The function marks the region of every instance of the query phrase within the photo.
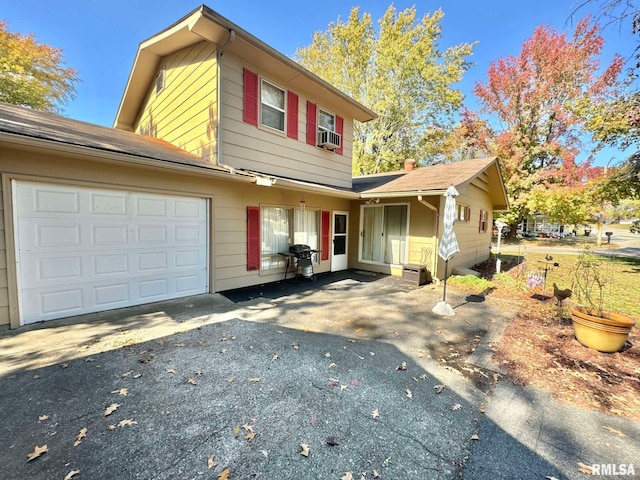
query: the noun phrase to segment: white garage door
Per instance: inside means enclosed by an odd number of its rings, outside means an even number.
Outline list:
[[[207,199],[114,190],[14,181],[13,189],[19,295],[22,324],[105,310],[208,292],[207,255]]]

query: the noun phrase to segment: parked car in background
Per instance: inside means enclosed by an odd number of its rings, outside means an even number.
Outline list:
[[[507,237],[511,230],[511,228],[507,225],[502,228],[502,237],[505,238]],[[494,225],[492,229],[492,235],[495,237],[497,237],[498,233],[498,227]]]
[[[637,220],[633,221],[630,227],[630,232],[635,234],[636,233],[640,233],[640,220]]]

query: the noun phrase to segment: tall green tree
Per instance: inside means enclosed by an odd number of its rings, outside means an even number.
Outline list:
[[[75,96],[75,84],[78,80],[78,73],[74,70],[64,66],[62,50],[38,42],[33,35],[25,35],[11,32],[8,27],[6,21],[0,20],[0,101],[46,111],[58,112]]]
[[[625,199],[640,199],[640,91],[631,91],[604,105],[598,105],[585,109],[586,127],[591,132],[599,149],[606,146],[618,148],[622,151],[631,151],[629,157],[607,169],[606,173],[598,188],[601,195],[616,204]]]
[[[505,177],[511,208],[506,220],[513,225],[532,212],[529,200],[530,193],[537,188],[542,192],[554,186],[573,187],[582,184],[589,173],[589,162],[578,163],[575,158],[582,147],[581,138],[585,131],[585,120],[581,112],[586,106],[604,105],[616,96],[619,75],[623,65],[622,57],[617,56],[602,71],[599,59],[604,42],[595,23],[589,18],[578,22],[571,38],[545,26],[537,27],[532,37],[525,41],[519,55],[502,58],[490,64],[487,83],[476,82],[474,91],[483,105],[484,112],[497,119],[502,128],[498,131],[494,141]]]
[[[442,11],[438,10],[418,20],[415,7],[398,12],[391,4],[375,28],[370,13],[361,13],[358,7],[353,8],[346,22],[339,19],[329,25],[327,31],[315,33],[311,45],[297,50],[296,55],[298,61],[313,72],[379,114],[379,118],[368,123],[354,125],[353,174],[357,175],[397,170],[406,158],[423,159],[428,153],[432,136],[424,133],[444,132],[453,125],[455,113],[462,103],[463,94],[453,87],[470,65],[466,59],[472,52],[473,44],[462,44],[445,49],[440,49]]]

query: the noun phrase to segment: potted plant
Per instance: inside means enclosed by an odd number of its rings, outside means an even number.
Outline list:
[[[623,347],[632,328],[636,323],[634,318],[624,314],[605,310],[604,306],[607,289],[611,281],[610,263],[603,257],[592,253],[588,247],[582,251],[572,271],[572,288],[574,296],[579,304],[572,307],[571,312],[576,339],[584,346],[603,352],[611,353],[619,351]]]

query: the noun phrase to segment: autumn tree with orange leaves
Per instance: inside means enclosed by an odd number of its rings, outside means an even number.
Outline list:
[[[24,35],[10,31],[5,21],[0,20],[0,101],[46,111],[57,112],[73,98],[75,93],[75,84],[78,80],[78,73],[74,70],[64,66],[62,50],[38,42],[33,35]]]
[[[589,17],[578,23],[571,37],[545,26],[539,26],[530,38],[525,41],[518,56],[507,56],[490,64],[487,83],[477,82],[473,90],[483,106],[483,113],[491,115],[494,125],[500,125],[493,139],[493,148],[500,161],[512,209],[504,219],[513,226],[533,211],[529,200],[554,189],[566,187],[580,190],[585,184],[585,180],[598,171],[590,169],[590,161],[578,162],[577,157],[582,147],[581,137],[584,133],[585,120],[581,113],[587,105],[606,104],[617,96],[618,78],[623,66],[623,59],[617,55],[606,68],[602,69],[599,60],[604,41],[597,26]]]

